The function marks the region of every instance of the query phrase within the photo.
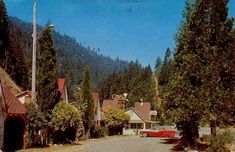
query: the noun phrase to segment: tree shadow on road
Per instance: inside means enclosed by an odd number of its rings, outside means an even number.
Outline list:
[[[186,146],[185,142],[183,142],[178,138],[164,138],[166,139],[161,139],[160,143],[165,144],[169,144],[173,145],[172,152],[180,152],[184,151],[184,150]],[[206,144],[200,143],[198,143],[195,145],[197,150],[202,151],[204,151],[208,149],[208,145]]]
[[[183,147],[179,145],[179,143],[180,139],[178,138],[163,138],[165,139],[161,139],[160,143],[165,144],[169,144],[173,145],[173,148],[171,150],[174,152],[184,151],[183,150],[185,149]]]

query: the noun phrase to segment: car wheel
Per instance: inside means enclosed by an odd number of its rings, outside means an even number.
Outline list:
[[[147,133],[143,133],[143,137],[147,137],[148,136]]]

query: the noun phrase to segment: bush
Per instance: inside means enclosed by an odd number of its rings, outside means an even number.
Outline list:
[[[211,148],[213,151],[218,150],[222,150],[225,144],[230,144],[234,143],[235,139],[235,138],[231,133],[231,131],[227,130],[221,134],[217,134],[217,136],[213,137],[211,137]]]
[[[84,127],[82,125],[82,123],[81,112],[73,105],[69,103],[63,102],[59,102],[54,108],[52,112],[51,119],[51,124],[50,124],[54,131],[54,143],[67,143],[76,139],[76,135],[77,129]]]
[[[124,112],[126,111],[117,109],[109,108],[105,110],[106,124],[109,130],[109,135],[118,135],[122,134],[122,130],[126,123],[127,125],[130,119],[129,115]]]
[[[82,127],[82,123],[81,112],[73,105],[69,103],[63,102],[59,102],[54,108],[52,112],[51,120],[51,124],[55,131],[65,131],[70,128],[75,128]]]
[[[94,128],[91,133],[91,137],[94,138],[102,138],[106,136],[107,136],[108,131],[107,128],[99,126],[98,126]]]
[[[41,138],[39,141],[37,135],[39,131],[40,130],[46,127],[47,123],[46,117],[45,117],[44,113],[41,112],[40,108],[38,108],[36,104],[31,102],[30,103],[26,103],[25,106],[27,122],[26,126],[28,133],[28,134],[27,146],[37,146],[42,145],[41,140]]]

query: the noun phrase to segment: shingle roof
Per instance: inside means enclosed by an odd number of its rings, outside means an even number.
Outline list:
[[[65,79],[63,78],[59,78],[61,79],[57,79],[57,83],[59,92],[62,94],[63,92],[63,90],[65,86]]]
[[[108,108],[121,109],[122,105],[122,102],[121,101],[113,100],[103,100],[102,110],[104,110]]]
[[[150,102],[140,102],[142,103],[138,102],[135,102],[135,106],[134,108],[135,110],[141,117],[143,119],[146,121],[147,121],[151,120],[150,111],[151,111],[151,107]]]
[[[25,114],[25,108],[24,106],[17,98],[12,92],[6,84],[2,83],[3,94],[5,103],[6,109],[7,114]]]

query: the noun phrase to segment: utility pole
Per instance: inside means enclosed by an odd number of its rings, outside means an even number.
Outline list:
[[[32,93],[31,99],[33,103],[36,103],[36,90],[35,92],[36,88],[35,90],[36,86],[36,50],[37,44],[36,46],[37,36],[37,24],[36,20],[37,22],[36,15],[36,0],[34,0],[33,11],[33,35],[32,33],[33,41],[33,48],[32,63],[32,78],[31,91],[31,95]]]

